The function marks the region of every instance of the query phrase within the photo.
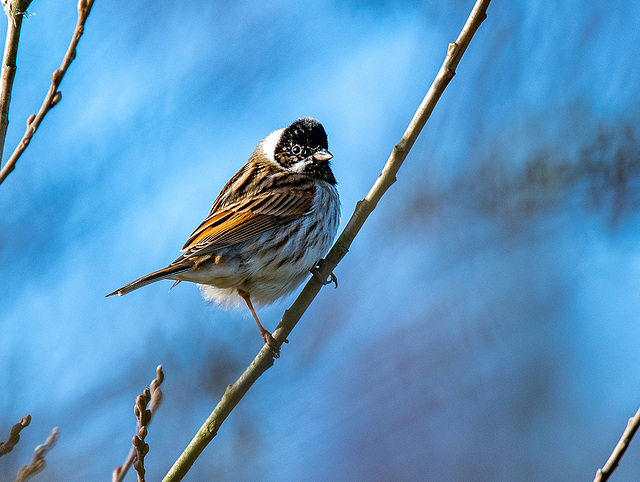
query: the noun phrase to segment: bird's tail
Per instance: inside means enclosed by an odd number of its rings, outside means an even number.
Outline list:
[[[144,286],[163,279],[171,278],[177,274],[191,269],[192,265],[178,264],[173,264],[138,279],[105,296],[107,297],[115,295],[121,296]]]

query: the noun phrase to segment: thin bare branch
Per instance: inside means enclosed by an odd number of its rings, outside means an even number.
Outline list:
[[[9,122],[9,109],[14,78],[17,67],[16,61],[19,41],[23,17],[32,0],[3,0],[3,5],[7,18],[8,23],[2,67],[0,75],[0,166],[4,147],[6,133]]]
[[[151,418],[151,412],[146,408],[151,399],[151,393],[149,388],[146,388],[142,395],[137,396],[134,412],[136,416],[139,429],[132,439],[132,444],[135,450],[135,455],[133,461],[133,465],[136,470],[138,482],[145,482],[145,477],[144,458],[149,450],[149,446],[145,443],[145,439],[148,432],[146,426]]]
[[[9,437],[6,442],[0,442],[0,456],[4,455],[12,451],[14,446],[17,444],[20,438],[20,434],[21,430],[29,425],[31,421],[31,416],[28,414],[23,418],[11,428]]]
[[[86,20],[91,10],[94,0],[79,0],[77,5],[78,9],[78,19],[71,42],[60,66],[52,75],[52,79],[49,90],[37,114],[32,114],[27,121],[27,127],[22,139],[6,163],[0,171],[0,184],[4,181],[9,174],[14,170],[15,164],[29,144],[32,138],[46,114],[61,100],[61,94],[58,90],[59,86],[71,63],[75,58],[77,45],[83,33]]]
[[[395,181],[395,176],[445,88],[455,73],[456,68],[471,39],[486,16],[486,10],[491,0],[478,0],[456,42],[449,45],[446,58],[438,74],[398,144],[394,148],[381,174],[365,198],[357,203],[355,210],[349,222],[326,257],[317,268],[318,276],[312,276],[290,308],[285,313],[273,334],[274,339],[279,346],[284,342],[323,285],[322,281],[329,278],[333,270],[346,254],[357,233],[384,193]],[[215,436],[220,426],[253,384],[265,371],[273,365],[277,351],[265,345],[249,366],[235,383],[227,387],[223,397],[165,477],[162,482],[174,482],[182,479],[205,447]]]
[[[31,462],[27,465],[21,467],[18,471],[17,477],[15,482],[22,482],[26,481],[36,474],[42,471],[46,465],[44,457],[49,450],[53,447],[58,437],[59,433],[57,428],[54,428],[44,444],[38,446],[34,451]]]
[[[619,462],[626,451],[630,442],[640,426],[640,410],[639,408],[634,416],[628,420],[627,426],[623,433],[623,434],[603,468],[598,470],[594,479],[594,482],[604,482],[608,479],[618,466]]]
[[[156,377],[150,384],[150,388],[145,389],[142,395],[137,397],[134,411],[137,421],[136,435],[132,438],[132,447],[123,465],[116,468],[112,474],[112,482],[121,482],[124,478],[132,464],[138,473],[138,482],[144,481],[144,457],[149,450],[148,445],[143,441],[147,433],[147,429],[155,412],[161,404],[163,396],[160,387],[164,379],[164,375],[161,364],[156,369]]]

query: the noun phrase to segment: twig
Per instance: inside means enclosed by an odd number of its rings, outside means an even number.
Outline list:
[[[7,128],[9,123],[9,109],[14,78],[17,67],[16,63],[18,46],[23,18],[32,0],[3,0],[2,2],[7,18],[7,30],[4,54],[2,64],[2,69],[0,75],[0,166],[5,142]]]
[[[445,88],[455,73],[457,66],[471,39],[486,16],[486,10],[491,0],[478,0],[456,42],[449,45],[445,61],[400,141],[393,150],[383,170],[364,200],[359,201],[349,222],[324,260],[318,265],[318,271],[321,276],[312,276],[290,308],[284,314],[273,335],[278,347],[282,344],[323,285],[320,279],[327,279],[340,261],[346,254],[354,238],[381,197],[395,181],[395,176]],[[223,397],[165,477],[162,482],[174,482],[182,479],[205,447],[215,436],[220,426],[256,380],[274,363],[274,352],[269,346],[265,345],[249,366],[235,383],[227,387]]]
[[[37,114],[33,114],[28,118],[26,131],[22,139],[6,163],[0,171],[0,184],[4,181],[9,174],[14,170],[15,164],[29,144],[32,138],[46,114],[61,100],[61,94],[58,90],[59,86],[71,63],[75,58],[77,45],[83,33],[86,20],[91,10],[94,0],[79,0],[77,5],[78,9],[78,19],[71,42],[60,66],[52,75],[52,81],[48,92]]]
[[[57,428],[54,428],[44,444],[38,446],[34,451],[31,462],[27,465],[21,467],[18,471],[17,477],[15,482],[22,482],[26,481],[36,474],[43,470],[46,464],[44,457],[47,452],[53,447],[58,437],[59,433]]]
[[[30,414],[28,414],[23,418],[11,428],[9,437],[6,442],[0,442],[0,456],[4,455],[12,451],[14,446],[17,444],[20,438],[20,433],[22,429],[26,427],[30,424],[31,418]]]
[[[151,416],[151,412],[146,408],[151,399],[151,394],[149,388],[146,388],[142,395],[137,396],[134,412],[137,419],[139,428],[136,435],[133,436],[132,443],[135,450],[133,465],[138,475],[137,482],[145,482],[144,458],[149,450],[149,446],[145,443],[145,439],[148,432],[146,426],[150,420]]]
[[[151,421],[153,415],[161,404],[163,395],[160,387],[164,378],[162,367],[160,364],[156,370],[156,378],[150,383],[150,388],[146,388],[143,394],[137,397],[134,410],[137,420],[137,429],[132,441],[133,446],[129,453],[125,462],[122,466],[118,466],[113,472],[112,477],[112,482],[119,482],[123,480],[130,467],[133,465],[138,474],[138,482],[144,481],[144,457],[149,450],[148,445],[144,442],[147,432],[147,428]]]
[[[598,470],[594,479],[594,482],[605,482],[611,475],[615,471],[631,440],[634,436],[640,426],[640,410],[639,408],[634,416],[628,420],[627,426],[623,433],[623,434],[603,468]]]

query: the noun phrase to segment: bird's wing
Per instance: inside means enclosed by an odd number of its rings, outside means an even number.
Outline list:
[[[310,212],[313,208],[313,201],[315,193],[315,186],[311,183],[306,183],[294,187],[286,186],[271,189],[265,192],[248,196],[212,212],[192,234],[183,246],[182,251],[186,251],[184,257],[199,256],[219,248],[240,243],[265,232],[293,221]]]

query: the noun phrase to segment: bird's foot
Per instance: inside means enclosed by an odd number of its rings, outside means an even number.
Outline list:
[[[323,260],[317,265],[313,267],[310,271],[312,274],[323,286],[329,284],[334,283],[334,288],[338,288],[338,282],[337,278],[333,272],[330,273],[329,277],[325,278],[320,272],[320,264]]]
[[[270,332],[266,330],[261,331],[261,335],[265,343],[272,351],[274,355],[274,358],[279,358],[280,352],[281,343],[275,340]],[[284,343],[288,343],[288,339],[284,339]]]

